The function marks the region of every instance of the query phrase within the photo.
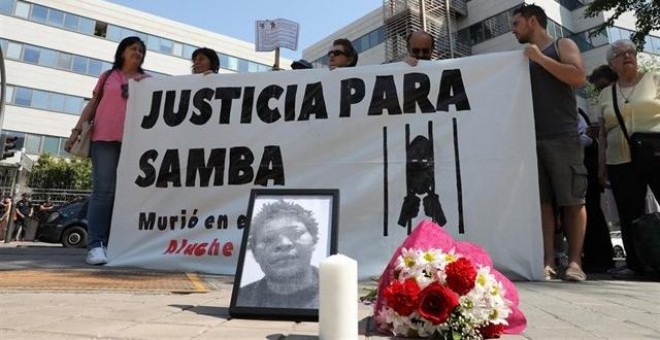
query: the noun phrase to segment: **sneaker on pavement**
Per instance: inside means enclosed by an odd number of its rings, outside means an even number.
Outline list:
[[[631,280],[643,280],[648,278],[644,275],[645,274],[639,273],[628,268],[625,268],[625,269],[617,271],[618,272],[611,273],[611,276],[616,279]]]
[[[627,266],[626,265],[622,265],[624,266],[615,267],[607,270],[607,273],[610,274],[615,274],[619,272],[629,270]]]
[[[103,247],[96,247],[89,250],[87,255],[86,262],[91,265],[102,265],[107,263],[107,258],[104,250]]]

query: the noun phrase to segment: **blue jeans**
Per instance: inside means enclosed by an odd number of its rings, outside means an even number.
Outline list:
[[[93,190],[89,200],[89,205],[87,214],[88,228],[88,238],[87,247],[90,249],[104,245],[107,245],[109,237],[111,219],[114,202],[116,183],[117,169],[121,147],[121,142],[116,142],[96,141],[91,143],[90,149],[93,174]]]

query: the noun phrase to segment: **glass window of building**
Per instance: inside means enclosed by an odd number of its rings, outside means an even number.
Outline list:
[[[192,58],[192,54],[196,48],[190,45],[184,45],[183,50],[183,54],[182,56],[187,59],[191,59]]]
[[[651,53],[660,54],[660,38],[653,36],[649,36],[646,38],[652,40],[653,50],[653,52]]]
[[[608,35],[610,38],[610,43],[614,42],[618,40],[622,39],[620,30],[616,27],[609,27],[608,29],[607,27]]]
[[[87,18],[81,17],[79,17],[79,19],[78,32],[89,35],[93,35],[95,26],[95,22],[92,20]]]
[[[79,97],[67,96],[65,101],[65,105],[64,112],[68,112],[67,113],[79,115],[81,111],[82,102],[82,98]]]
[[[30,10],[30,6],[29,4],[22,1],[18,1],[15,8],[15,12],[14,12],[17,17],[19,17],[27,19],[29,15]]]
[[[26,153],[31,154],[39,154],[40,152],[41,137],[36,135],[27,134],[26,133],[24,146],[26,150]]]
[[[248,72],[249,70],[249,66],[247,66],[251,63],[246,60],[242,59],[238,59],[238,68],[239,72],[244,73]]]
[[[38,63],[39,59],[40,51],[40,49],[36,47],[27,45],[24,45],[23,56],[22,60],[23,60],[30,63]]]
[[[11,103],[13,99],[14,88],[15,87],[7,85],[9,86],[6,86],[6,103]]]
[[[172,54],[176,55],[177,56],[182,56],[183,52],[183,45],[180,43],[176,43],[176,41],[173,45]]]
[[[173,43],[171,40],[163,38],[161,38],[160,41],[160,43],[158,51],[168,54],[172,54],[173,44]]]
[[[71,66],[72,59],[72,55],[67,53],[59,52],[58,57],[57,67],[63,69],[69,70]]]
[[[484,40],[488,40],[494,37],[492,26],[493,18],[491,18],[486,20],[482,23],[483,30],[483,34]]]
[[[107,25],[106,35],[106,39],[113,41],[118,42],[121,40],[121,28],[114,25],[108,24],[110,25]]]
[[[102,72],[102,67],[103,65],[101,61],[93,59],[89,59],[88,70],[87,74],[94,76],[99,76]]]
[[[150,35],[149,35],[147,39],[146,44],[148,50],[158,51],[159,50],[160,42],[160,38],[156,36]]]
[[[9,15],[13,13],[12,12],[14,5],[14,0],[0,0],[0,13],[9,14]]]
[[[60,142],[60,148],[58,154],[59,156],[64,157],[68,157],[70,156],[68,152],[64,149],[66,144],[66,139],[62,138]]]
[[[45,110],[49,109],[49,95],[47,92],[38,90],[33,90],[32,93],[31,107]]]
[[[232,70],[238,70],[238,59],[234,57],[228,56],[227,59],[228,62],[227,67],[228,68]]]
[[[479,24],[476,24],[469,27],[470,32],[469,37],[470,35],[470,43],[473,45],[477,44],[485,40],[483,39],[484,33],[483,26],[480,22]]]
[[[50,106],[51,110],[56,111],[64,112],[65,104],[66,97],[64,95],[55,93],[51,93],[50,96]]]
[[[40,55],[39,58],[39,64],[43,66],[52,67],[54,68],[57,67],[58,57],[58,53],[55,51],[47,49],[41,49]]]
[[[643,51],[649,53],[653,53],[654,51],[652,40],[651,38],[647,36],[644,43]]]
[[[53,26],[60,27],[63,25],[64,17],[64,12],[58,10],[52,9],[50,9],[48,15],[47,22],[48,24]]]
[[[604,31],[594,37],[589,38],[591,41],[592,46],[600,46],[604,45],[608,43],[608,40],[607,33]],[[589,36],[589,32],[585,32],[588,33],[585,35]]]
[[[32,8],[30,15],[30,19],[36,22],[42,23],[46,23],[48,12],[48,8],[38,5],[34,4],[33,3]]]
[[[104,22],[100,21],[96,21],[95,24],[94,35],[97,36],[105,38],[107,36],[106,35],[108,24]]]
[[[87,65],[88,59],[80,56],[74,55],[73,58],[73,65],[72,69],[74,72],[83,73],[83,74],[87,72]]]
[[[23,45],[12,42],[8,42],[7,46],[6,55],[7,58],[10,59],[20,60],[21,56],[22,46]]]
[[[43,145],[42,152],[57,155],[60,149],[60,138],[49,136],[44,136],[43,141]]]
[[[121,39],[128,38],[126,37],[136,36],[137,34],[137,32],[133,30],[126,28],[122,28],[121,33]]]
[[[27,88],[17,87],[15,90],[15,96],[14,103],[17,105],[26,106],[30,106],[31,104],[32,90]]]
[[[145,33],[140,32],[136,32],[136,36],[137,36],[144,42],[146,42],[148,37],[149,36]]]
[[[79,18],[78,16],[70,13],[66,13],[65,16],[64,23],[64,27],[71,30],[76,31],[78,30]]]

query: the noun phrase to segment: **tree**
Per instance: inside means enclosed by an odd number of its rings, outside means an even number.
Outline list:
[[[91,162],[88,160],[75,159],[67,160],[68,159],[54,157],[49,154],[42,154],[34,166],[30,176],[29,186],[35,188],[55,188],[64,189],[87,190],[91,188]]]
[[[639,50],[643,50],[645,39],[650,31],[660,29],[660,3],[656,0],[651,1],[647,0],[594,0],[585,11],[585,18],[595,17],[603,12],[610,11],[614,11],[613,15],[589,34],[593,37],[603,32],[606,28],[614,25],[614,21],[620,17],[624,12],[634,12],[636,17],[636,32],[631,36],[631,40],[636,44]]]

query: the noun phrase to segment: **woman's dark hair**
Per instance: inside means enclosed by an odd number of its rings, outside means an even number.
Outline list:
[[[143,57],[137,70],[141,73],[145,73],[141,66],[144,61],[146,54],[146,46],[144,42],[140,38],[136,36],[132,36],[123,39],[119,44],[116,51],[113,65],[112,70],[121,70],[124,62],[123,58],[123,54],[126,49],[130,46],[136,43],[140,44],[143,50]]]
[[[595,82],[599,79],[604,79],[610,82],[614,82],[618,80],[618,76],[614,70],[608,65],[602,65],[595,68],[592,72],[587,78],[588,81],[593,84]]]
[[[347,65],[347,67],[355,67],[358,61],[358,54],[354,47],[353,46],[350,40],[342,38],[343,39],[338,39],[333,42],[333,45],[338,45],[343,46],[348,59],[349,58],[350,59]]]
[[[219,69],[219,65],[220,63],[219,58],[216,52],[212,49],[204,47],[195,50],[192,54],[191,60],[195,61],[194,60],[197,55],[202,54],[207,57],[210,61],[211,65],[211,69],[214,73],[218,73]]]

